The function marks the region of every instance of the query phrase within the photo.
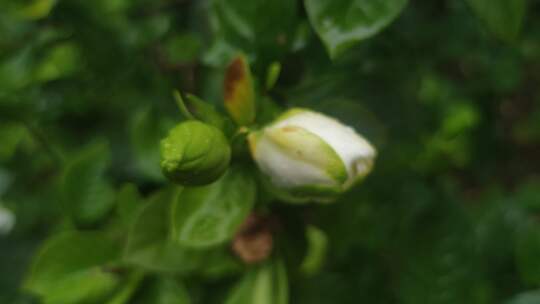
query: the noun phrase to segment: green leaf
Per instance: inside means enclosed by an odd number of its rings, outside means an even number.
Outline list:
[[[157,304],[190,304],[191,300],[187,290],[184,286],[172,278],[166,277],[161,277],[152,281],[146,289],[145,293],[134,303],[146,304],[148,303]]]
[[[231,239],[252,208],[255,200],[255,182],[248,172],[238,167],[231,167],[227,173],[217,181],[207,186],[186,188],[176,201],[173,208],[173,238],[184,246],[194,248],[202,248],[217,245]]]
[[[331,57],[335,58],[353,45],[378,33],[392,22],[399,14],[407,4],[407,0],[345,0],[341,1],[325,0],[304,0],[309,19],[313,27],[324,43]]]
[[[63,205],[68,213],[76,223],[83,224],[90,224],[102,219],[111,209],[114,204],[114,192],[112,187],[104,176],[104,172],[109,163],[109,146],[103,143],[97,143],[86,148],[67,163],[63,178]]]
[[[177,245],[169,241],[169,226],[168,222],[171,205],[173,201],[181,190],[180,188],[170,188],[159,192],[152,197],[141,209],[136,217],[129,233],[126,247],[124,253],[124,260],[130,264],[134,264],[147,270],[152,271],[172,272],[189,270],[194,266],[186,263],[186,259],[181,248]]]
[[[485,24],[490,31],[502,40],[509,41],[515,40],[518,36],[521,30],[526,12],[527,0],[468,0],[468,2],[475,13]]]
[[[185,248],[176,242],[172,241],[169,232],[170,225],[169,221],[171,205],[181,193],[181,188],[171,188],[159,192],[151,197],[149,201],[139,210],[129,234],[123,258],[126,263],[136,265],[150,272],[187,274],[197,270],[198,274],[209,277],[218,277],[238,271],[238,265],[231,255],[222,248],[210,251],[197,250]]]
[[[98,301],[109,295],[119,282],[118,276],[107,270],[106,266],[117,261],[119,249],[117,243],[112,241],[105,234],[92,232],[68,232],[56,236],[45,243],[35,259],[29,276],[24,287],[27,290],[40,296],[45,304],[64,304],[79,303],[83,300],[88,301]]]
[[[143,202],[141,197],[135,185],[131,184],[126,184],[118,191],[116,199],[117,212],[124,225],[128,228],[130,226],[139,209],[143,206]]]
[[[277,260],[268,262],[248,272],[238,284],[234,287],[224,304],[287,304],[289,300],[288,281],[284,264]]]
[[[250,57],[263,56],[276,56],[285,52],[293,41],[294,31],[297,19],[297,2],[288,0],[276,0],[272,1],[260,0],[247,1],[237,0],[213,0],[210,10],[210,22],[215,34],[214,44],[206,55],[207,62],[222,66],[228,63],[238,51],[246,52]]]

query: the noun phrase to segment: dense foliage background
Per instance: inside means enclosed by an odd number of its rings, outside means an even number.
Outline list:
[[[301,212],[303,219],[328,235],[327,258],[321,270],[313,275],[289,275],[291,303],[508,303],[517,304],[540,303],[540,13],[540,1],[530,0],[371,0],[271,0],[156,0],[0,0],[0,204],[16,215],[14,230],[0,237],[0,303],[39,303],[34,294],[45,295],[49,303],[69,303],[83,293],[89,303],[189,303],[221,303],[241,275],[226,260],[213,264],[212,257],[184,257],[187,262],[179,266],[174,258],[157,266],[148,256],[132,258],[133,269],[104,269],[94,266],[123,250],[98,233],[113,234],[128,230],[140,236],[154,228],[151,215],[140,228],[127,228],[131,212],[144,200],[160,201],[168,192],[153,193],[169,186],[159,170],[159,141],[170,127],[182,119],[170,94],[174,89],[194,93],[221,108],[224,68],[240,50],[248,57],[259,87],[263,89],[268,67],[274,62],[281,62],[281,73],[274,88],[263,95],[283,106],[300,105],[328,113],[355,127],[374,143],[380,153],[373,173],[361,184],[332,205],[276,206],[282,214]],[[46,255],[53,248],[57,251],[45,272],[31,275],[29,269],[33,256]],[[186,264],[200,274],[185,280]],[[91,299],[91,295],[113,294],[109,300]],[[55,244],[39,247],[52,235]],[[84,238],[64,231],[85,231]]]

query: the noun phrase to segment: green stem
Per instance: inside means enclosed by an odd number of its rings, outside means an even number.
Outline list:
[[[187,108],[179,91],[175,90],[174,92],[173,90],[173,96],[180,111],[187,119],[196,119],[190,112]]]

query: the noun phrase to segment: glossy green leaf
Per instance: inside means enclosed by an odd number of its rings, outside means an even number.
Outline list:
[[[314,28],[324,43],[331,57],[335,58],[346,50],[360,41],[364,40],[378,33],[391,23],[399,14],[407,4],[407,0],[373,0],[369,1],[361,0],[345,0],[341,1],[325,0],[303,0],[311,23]]]
[[[171,188],[159,192],[151,197],[149,201],[138,211],[128,236],[123,258],[126,263],[138,266],[150,272],[167,273],[190,273],[196,270],[198,274],[207,277],[217,277],[237,272],[239,267],[236,261],[223,247],[215,250],[196,250],[183,247],[176,242],[172,241],[170,234],[170,215],[171,206],[182,193],[180,188]]]
[[[203,248],[220,244],[231,239],[252,208],[255,200],[255,182],[248,172],[239,167],[232,167],[226,174],[217,181],[207,186],[186,188],[178,198],[174,205],[172,214],[173,222],[174,239],[183,246],[195,248]]]
[[[67,212],[76,223],[85,224],[90,224],[102,219],[110,211],[114,204],[114,190],[103,175],[109,163],[109,149],[107,145],[103,143],[98,143],[84,149],[72,159],[68,163],[64,172],[62,188],[63,192],[63,205]]]
[[[160,192],[154,195],[140,210],[134,221],[129,234],[126,247],[124,251],[124,259],[127,263],[134,264],[149,271],[170,272],[191,270],[192,266],[181,247],[169,241],[169,227],[168,220],[170,217],[170,211],[171,205],[180,192],[180,188],[171,188]]]
[[[289,303],[289,298],[288,281],[286,271],[284,265],[281,261],[270,261],[249,271],[242,279],[232,290],[224,304],[285,304]]]
[[[33,263],[30,274],[25,284],[24,288],[29,291],[40,296],[45,304],[66,304],[79,303],[83,301],[98,301],[109,295],[119,283],[119,278],[111,271],[107,270],[107,265],[117,261],[119,250],[118,243],[110,240],[107,236],[101,233],[87,232],[68,232],[56,236],[45,243]]]
[[[478,17],[484,22],[488,29],[501,39],[508,41],[512,41],[517,38],[523,25],[527,6],[527,0],[468,0],[471,7]]]

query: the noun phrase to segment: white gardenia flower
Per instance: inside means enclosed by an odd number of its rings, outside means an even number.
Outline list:
[[[0,205],[0,235],[6,235],[11,231],[15,224],[15,215],[9,210],[5,208]]]
[[[351,128],[332,118],[319,113],[304,109],[294,108],[284,113],[274,122],[262,130],[250,134],[249,141],[252,155],[261,170],[270,180],[277,189],[286,191],[288,196],[297,200],[329,201],[333,198],[364,178],[371,171],[376,155],[376,150],[368,141]]]

